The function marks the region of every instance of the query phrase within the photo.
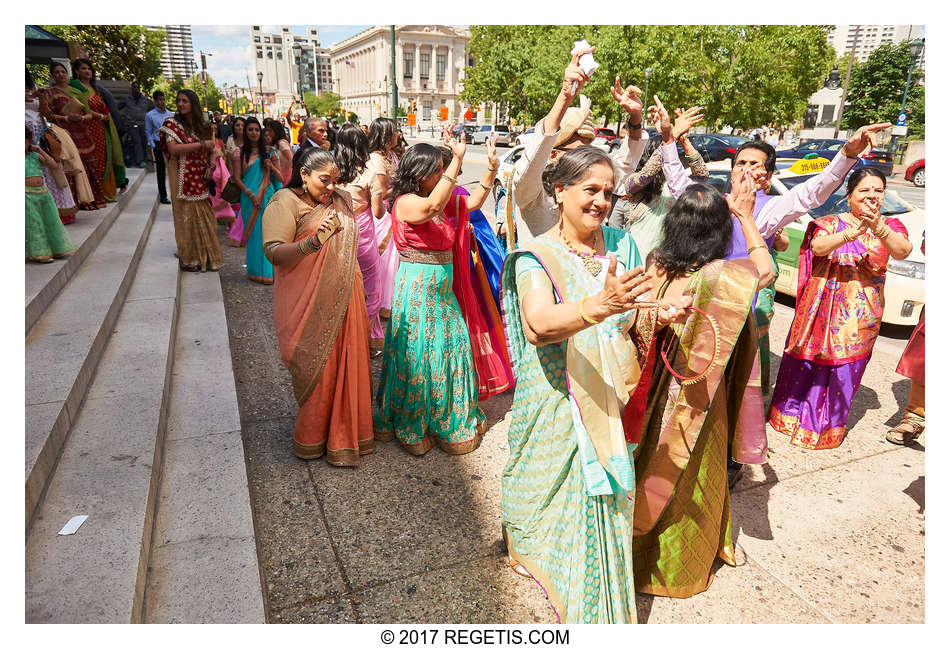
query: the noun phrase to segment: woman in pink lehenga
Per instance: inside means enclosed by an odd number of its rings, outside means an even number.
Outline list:
[[[221,199],[220,195],[230,176],[222,142],[217,136],[217,125],[213,125],[215,147],[212,152],[211,166],[212,170],[211,178],[214,182],[214,193],[209,196],[217,222],[231,227],[235,220],[235,214],[232,205]]]
[[[380,318],[389,318],[392,310],[394,284],[399,265],[399,255],[392,238],[392,218],[385,205],[385,200],[389,198],[396,169],[397,161],[391,149],[399,142],[399,131],[395,121],[387,118],[376,118],[370,127],[369,142],[370,158],[367,164],[373,171],[373,179],[370,185],[370,205],[375,221],[375,233],[380,259],[380,295],[381,299]],[[378,332],[374,331],[371,337],[375,338],[377,333],[382,334],[381,327]]]
[[[337,135],[335,151],[336,164],[340,172],[337,187],[350,194],[353,210],[359,230],[357,257],[362,275],[368,317],[371,329],[369,339],[370,347],[374,354],[380,353],[384,340],[384,333],[381,326],[379,315],[381,304],[381,277],[379,267],[380,260],[372,209],[370,205],[370,191],[375,175],[374,169],[368,164],[369,157],[368,138],[361,128],[354,124],[345,124]]]
[[[226,243],[234,247],[244,247],[244,225],[239,203],[231,205],[235,218],[226,238]],[[239,149],[243,146],[243,140],[245,120],[241,116],[234,120],[232,133],[225,145],[225,157],[229,160],[233,151]]]

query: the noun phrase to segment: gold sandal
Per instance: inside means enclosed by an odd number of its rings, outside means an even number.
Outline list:
[[[924,432],[924,419],[912,413],[906,413],[902,421],[896,426],[890,429],[885,435],[885,439],[893,444],[902,445],[907,445],[916,440]]]

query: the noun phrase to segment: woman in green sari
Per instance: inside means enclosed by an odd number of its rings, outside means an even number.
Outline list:
[[[92,115],[93,119],[86,124],[87,128],[94,145],[93,171],[101,182],[105,201],[115,202],[117,189],[124,189],[127,185],[121,142],[115,124],[104,99],[96,84],[96,74],[89,59],[80,58],[72,61],[73,78],[69,85],[70,96],[81,103],[86,114]]]
[[[648,348],[653,331],[631,332],[639,296],[649,290],[651,277],[643,272],[634,239],[622,230],[603,226],[611,206],[614,172],[609,156],[593,146],[583,146],[568,152],[542,174],[543,187],[560,208],[557,225],[508,255],[502,273],[502,303],[511,359],[517,382],[509,431],[510,456],[502,474],[502,522],[512,567],[521,575],[533,577],[543,588],[561,623],[636,623],[632,549],[633,493],[633,451],[637,443],[624,435],[621,414],[640,377],[640,359],[632,335]],[[661,326],[684,315],[688,300],[656,311],[655,323]]]
[[[644,400],[631,399],[623,416],[627,435],[642,436],[636,455],[636,492],[634,497],[633,548],[636,590],[648,594],[685,598],[706,590],[712,582],[715,558],[735,566],[727,472],[729,448],[735,461],[743,463],[764,463],[767,449],[760,377],[756,322],[752,304],[757,291],[772,282],[771,258],[752,217],[755,195],[753,182],[749,177],[726,199],[712,186],[696,183],[685,190],[666,217],[661,245],[647,258],[647,270],[656,277],[652,300],[691,297],[694,306],[709,318],[696,314],[684,324],[659,332],[646,355]],[[748,245],[749,258],[724,259],[733,233],[730,212],[737,216]]]

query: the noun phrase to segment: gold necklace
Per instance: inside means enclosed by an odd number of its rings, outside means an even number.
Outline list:
[[[559,234],[563,242],[570,252],[579,258],[586,270],[596,277],[600,272],[603,266],[602,262],[596,259],[593,252],[587,253],[581,253],[574,247],[564,233],[562,228],[559,227]],[[596,234],[595,236],[595,246],[596,244]]]

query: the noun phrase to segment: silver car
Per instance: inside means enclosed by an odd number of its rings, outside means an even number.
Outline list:
[[[495,125],[485,124],[478,127],[472,137],[472,144],[484,144],[492,135],[497,134],[497,145],[514,146],[517,141],[507,125]]]

